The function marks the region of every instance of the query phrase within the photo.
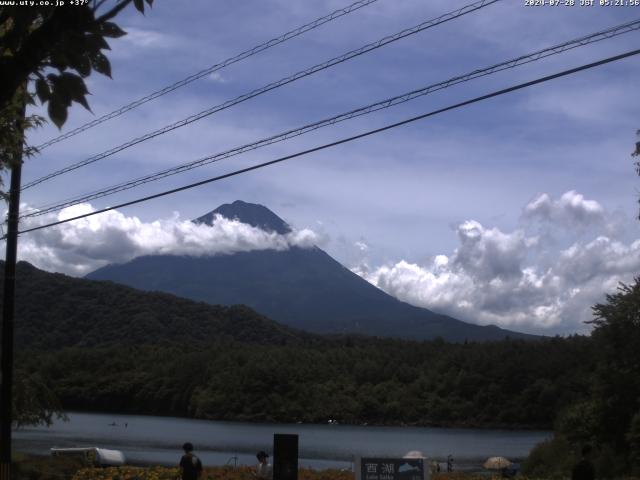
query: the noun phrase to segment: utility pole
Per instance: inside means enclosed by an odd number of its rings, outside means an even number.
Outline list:
[[[25,115],[25,105],[24,102],[15,119],[17,135],[15,156],[10,163],[11,169],[8,221],[8,228],[6,236],[6,248],[4,282],[4,290],[2,310],[1,347],[1,363],[0,367],[1,375],[0,398],[0,480],[10,480],[11,474],[11,455],[12,445],[11,428],[13,419],[12,410],[13,358],[15,298],[15,277],[17,254],[18,226],[22,161],[22,155],[24,140],[24,133],[23,126]],[[22,93],[26,96],[26,89]]]

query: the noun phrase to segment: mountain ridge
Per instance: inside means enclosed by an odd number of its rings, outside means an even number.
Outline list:
[[[163,291],[194,300],[223,305],[244,304],[274,320],[299,329],[321,334],[348,333],[422,340],[440,337],[448,341],[498,340],[506,337],[532,339],[537,337],[492,326],[481,326],[468,323],[402,302],[386,293],[349,270],[317,246],[306,248],[292,246],[286,250],[258,250],[222,255],[197,257],[162,255],[141,256],[123,264],[103,267],[89,274],[86,278],[119,282],[142,290]],[[193,221],[213,225],[217,215],[283,234],[291,231],[292,227],[265,206],[236,201],[231,204],[225,204]]]
[[[116,345],[134,346],[167,342],[181,342],[194,345],[223,340],[233,340],[247,343],[276,344],[302,341],[312,337],[308,334],[277,323],[242,305],[227,306],[213,305],[182,298],[166,293],[141,291],[131,287],[110,282],[94,281],[41,270],[22,260],[16,267],[16,316],[15,340],[17,347],[47,350],[69,347],[90,347]],[[0,267],[4,267],[4,261],[0,260]],[[0,287],[4,282],[0,276]]]

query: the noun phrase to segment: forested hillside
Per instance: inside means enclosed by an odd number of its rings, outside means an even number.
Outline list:
[[[142,292],[132,288],[107,282],[90,281],[42,271],[25,262],[20,262],[17,267],[16,314],[15,336],[17,348],[57,349],[70,346],[89,347],[100,345],[134,345],[170,342],[207,343],[214,340],[233,339],[262,343],[277,343],[294,342],[308,335],[272,321],[245,306],[216,306],[184,299],[168,294],[156,292]]]
[[[586,394],[590,369],[590,343],[584,338],[536,342],[508,341],[492,344],[450,344],[439,342],[412,343],[404,341],[347,337],[290,345],[263,345],[234,342],[219,342],[196,346],[180,344],[93,348],[70,348],[45,353],[27,352],[21,362],[27,369],[41,372],[50,380],[66,408],[73,409],[174,415],[227,420],[302,422],[326,422],[333,418],[343,423],[402,424],[550,428],[557,413]]]
[[[17,353],[21,376],[40,375],[68,409],[175,415],[228,420],[303,422],[326,422],[331,418],[343,423],[396,424],[550,428],[557,414],[588,394],[589,378],[594,367],[592,341],[585,337],[450,344],[441,340],[414,342],[405,340],[352,336],[322,337],[292,330],[269,320],[244,307],[216,307],[163,294],[137,291],[131,288],[46,273],[22,262],[19,266],[17,302]]]

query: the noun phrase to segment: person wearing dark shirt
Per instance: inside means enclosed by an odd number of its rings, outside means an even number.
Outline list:
[[[591,453],[592,449],[590,445],[585,445],[582,449],[582,457],[580,461],[574,466],[572,471],[571,480],[595,480],[595,470],[590,458]]]
[[[200,460],[193,452],[194,447],[189,441],[182,446],[185,453],[181,458],[179,465],[182,480],[198,480],[202,472],[202,465]]]

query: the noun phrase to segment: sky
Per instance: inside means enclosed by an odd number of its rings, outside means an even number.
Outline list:
[[[366,280],[402,300],[473,323],[494,324],[514,330],[551,335],[590,332],[591,307],[640,273],[639,182],[631,155],[640,123],[638,92],[640,57],[636,56],[417,121],[392,130],[187,191],[19,237],[19,257],[43,269],[81,276],[106,264],[150,253],[205,255],[256,249],[317,245]],[[22,209],[26,211],[213,154],[639,18],[640,6],[528,5],[522,0],[502,0],[472,13],[415,34],[262,95],[23,192]],[[113,80],[93,73],[87,80],[92,113],[74,106],[61,133],[51,124],[29,133],[29,143],[36,145],[179,80],[350,4],[349,0],[247,0],[231,2],[157,0],[144,17],[130,7],[116,21],[129,35],[109,41]],[[467,1],[378,0],[369,5],[268,50],[220,70],[104,124],[52,146],[25,162],[22,184],[362,46],[467,5]],[[636,31],[438,91],[412,101],[60,212],[22,221],[25,228],[124,202],[335,141],[547,75],[639,48],[640,34]],[[224,219],[215,227],[195,227],[188,221],[236,199],[264,205],[295,227],[287,239]]]

